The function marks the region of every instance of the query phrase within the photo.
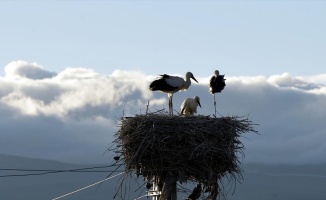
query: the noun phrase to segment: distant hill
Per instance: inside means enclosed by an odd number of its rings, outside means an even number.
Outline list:
[[[258,199],[267,200],[326,200],[326,165],[305,165],[301,166],[293,165],[272,165],[250,164],[244,165],[244,171],[243,173],[244,179],[241,184],[237,185],[235,194],[226,199],[231,200],[260,200]]]
[[[225,196],[227,200],[326,200],[326,165],[307,165],[303,166],[287,165],[275,165],[245,164],[243,174],[244,180],[236,184],[234,194],[232,195],[233,190],[229,190],[229,195]],[[110,173],[108,172],[79,173],[75,172],[73,173],[61,173],[37,176],[15,177],[10,177],[0,178],[0,199],[9,200],[24,200],[29,199],[38,200],[51,199],[73,191],[91,184],[103,179]],[[76,165],[53,161],[20,157],[0,154],[0,169],[9,168],[40,169],[49,169],[53,170],[64,169],[73,169],[90,167],[85,165]],[[101,184],[100,186],[95,186],[61,199],[70,200],[94,200],[113,199],[117,182],[120,178],[115,178]],[[125,199],[134,199],[141,191],[133,192],[139,187],[144,187],[132,182],[134,184],[131,188],[130,196]],[[12,172],[0,170],[0,176],[18,172]],[[182,199],[186,195],[178,194],[178,199]],[[231,188],[225,184],[226,188],[226,192]],[[143,183],[140,178],[139,184]],[[31,173],[38,173],[36,172],[28,172]],[[27,172],[20,172],[24,174]]]
[[[104,179],[110,172],[91,172],[87,173],[79,172],[71,172],[69,173],[58,173],[38,176],[10,177],[0,178],[0,199],[7,200],[27,200],[25,199],[37,200],[52,199],[86,186]],[[90,167],[89,165],[80,165],[68,164],[56,161],[36,159],[5,155],[0,155],[0,169],[7,168],[39,169],[57,170],[76,169]],[[69,196],[62,199],[91,200],[113,199],[115,189],[115,185],[117,178],[108,181],[102,183],[99,187],[95,186]],[[0,171],[0,175],[17,174],[17,172],[7,171]],[[37,172],[22,172],[19,174],[34,173],[39,173]],[[98,170],[104,170],[103,168]]]

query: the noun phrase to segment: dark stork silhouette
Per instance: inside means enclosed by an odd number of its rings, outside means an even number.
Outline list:
[[[184,80],[182,77],[174,76],[167,75],[167,74],[162,75],[161,74],[159,79],[155,80],[150,84],[149,89],[152,91],[156,91],[158,90],[168,94],[169,100],[169,112],[172,117],[173,115],[173,104],[172,102],[173,94],[181,90],[186,90],[190,87],[191,83],[191,82],[190,78],[197,82],[198,84],[198,82],[195,78],[191,72],[187,72]]]
[[[215,115],[216,117],[216,102],[215,93],[219,93],[223,90],[226,85],[225,82],[224,75],[220,75],[218,70],[215,70],[213,75],[210,80],[210,92],[213,94],[214,98]]]

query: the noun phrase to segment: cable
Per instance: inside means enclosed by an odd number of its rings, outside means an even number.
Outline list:
[[[0,178],[13,177],[17,177],[32,176],[43,175],[59,173],[72,172],[84,172],[82,173],[89,172],[94,172],[92,173],[101,172],[123,172],[123,170],[111,170],[109,171],[52,171],[40,173],[36,173],[20,174],[14,174],[4,175],[0,175]]]
[[[145,195],[138,197],[135,199],[133,200],[136,200],[146,197],[148,198],[149,195],[145,194],[147,195]]]
[[[15,168],[0,168],[0,171],[74,171],[85,170],[92,169],[105,168],[115,166],[114,164],[112,165],[101,166],[91,167],[83,168],[79,168],[68,170],[51,170],[35,169],[31,169]]]
[[[113,170],[91,170],[94,169],[98,169],[111,167],[115,166],[116,163],[112,165],[102,166],[92,167],[82,168],[63,170],[53,170],[35,169],[18,169],[4,168],[0,169],[0,171],[15,171],[28,172],[26,171],[35,172],[39,172],[41,173],[37,173],[19,174],[14,174],[4,175],[0,175],[0,178],[11,177],[19,177],[28,176],[43,175],[56,173],[75,172],[121,172],[123,171]]]
[[[34,169],[0,169],[0,171],[9,171],[26,172],[107,172],[107,170],[50,170]]]
[[[115,175],[104,179],[102,180],[87,186],[74,191],[58,197],[51,200],[57,200],[69,195],[73,194],[80,191],[88,188],[103,182],[113,178],[124,173],[125,172],[121,172],[121,173]]]

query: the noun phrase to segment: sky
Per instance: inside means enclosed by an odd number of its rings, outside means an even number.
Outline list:
[[[152,111],[168,107],[166,94],[149,91],[148,86],[159,74],[168,73],[182,76],[190,70],[200,83],[192,83],[189,90],[174,94],[174,109],[178,110],[184,98],[199,95],[203,109],[198,107],[198,114],[210,115],[214,113],[213,98],[208,91],[208,81],[214,70],[219,69],[226,78],[226,88],[217,98],[218,112],[224,116],[247,116],[255,123],[260,134],[249,133],[241,139],[245,146],[246,161],[273,164],[315,164],[326,163],[325,153],[326,127],[324,121],[326,114],[325,34],[326,2],[319,1],[88,1],[0,1],[0,69],[0,111],[2,115],[0,121],[0,153],[80,163],[104,163],[111,157],[106,152],[119,128],[119,119],[124,115],[131,116],[145,112],[148,100]]]
[[[162,73],[182,74],[191,70],[196,76],[205,77],[209,75],[217,68],[226,73],[238,76],[272,75],[287,72],[294,75],[313,75],[324,72],[324,64],[326,60],[324,55],[326,43],[324,39],[326,29],[324,25],[326,1],[212,1],[91,1],[87,0],[53,1],[13,1],[0,1],[0,22],[1,26],[0,39],[1,46],[0,53],[0,65],[4,66],[14,60],[22,60],[38,63],[47,67],[49,71],[61,71],[68,67],[80,67],[91,68],[101,73],[110,74],[116,69],[138,71],[154,75]]]

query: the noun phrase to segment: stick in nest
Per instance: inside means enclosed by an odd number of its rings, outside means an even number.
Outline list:
[[[162,113],[148,113],[145,115],[137,115],[133,117],[122,119],[120,130],[115,134],[115,142],[120,149],[124,158],[124,162],[126,173],[131,173],[136,171],[137,175],[142,175],[145,179],[150,180],[158,177],[163,183],[168,174],[172,174],[179,183],[185,183],[189,181],[194,181],[202,184],[204,188],[209,188],[224,176],[227,175],[233,179],[238,180],[241,175],[239,156],[244,156],[243,149],[244,147],[239,138],[242,133],[251,132],[256,132],[253,128],[252,122],[246,118],[234,116],[230,117],[214,118],[207,116],[200,116],[186,117],[172,116]]]

